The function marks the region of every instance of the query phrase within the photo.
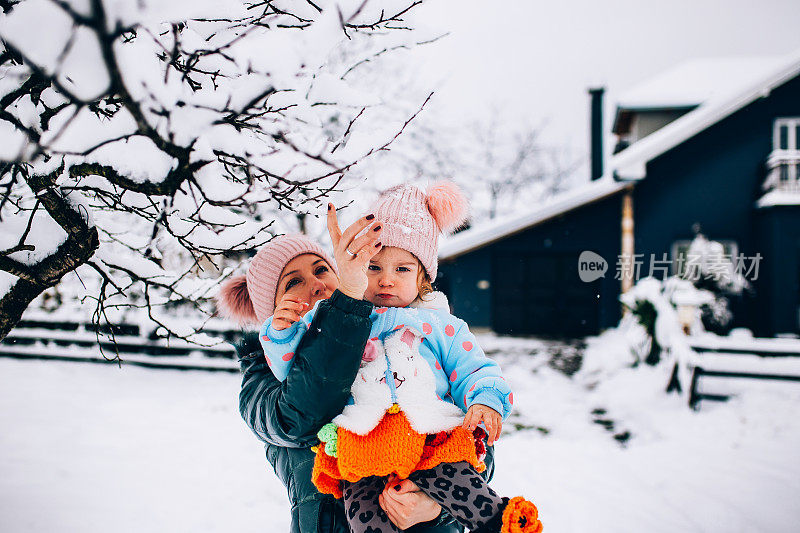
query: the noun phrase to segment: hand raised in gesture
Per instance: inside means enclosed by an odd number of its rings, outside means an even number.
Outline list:
[[[334,257],[337,264],[339,276],[339,291],[355,299],[363,299],[368,284],[367,275],[367,270],[370,261],[381,249],[380,237],[382,229],[381,224],[372,214],[359,218],[342,233],[339,228],[336,212],[333,204],[328,204],[327,226],[334,248]]]

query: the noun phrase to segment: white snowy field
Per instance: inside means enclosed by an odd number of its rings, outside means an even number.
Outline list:
[[[506,495],[525,494],[538,505],[547,532],[795,532],[800,519],[800,386],[776,383],[730,384],[742,390],[740,396],[725,404],[704,403],[699,413],[688,410],[682,398],[662,394],[663,368],[622,369],[597,378],[579,374],[571,379],[550,367],[544,343],[486,338],[483,346],[493,348],[515,390],[516,414],[505,423],[505,434],[497,446],[497,469],[493,485]],[[265,461],[262,447],[241,421],[237,412],[238,374],[162,370],[77,363],[0,359],[0,529],[4,532],[137,532],[286,531],[289,522],[286,492]],[[631,435],[624,447],[612,437],[627,432]]]

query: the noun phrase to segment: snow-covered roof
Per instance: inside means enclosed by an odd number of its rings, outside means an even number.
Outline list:
[[[800,74],[800,50],[786,56],[703,59],[691,61],[675,68],[634,88],[620,99],[619,108],[657,108],[698,106],[687,114],[633,144],[611,158],[608,171],[603,177],[556,196],[526,214],[497,219],[457,234],[443,241],[440,247],[439,258],[443,260],[453,258],[519,232],[576,208],[612,195],[625,188],[629,180],[638,180],[645,177],[646,163],[735,112],[760,97],[767,96],[770,91]]]
[[[773,56],[763,57],[755,57],[715,58],[700,58],[687,61],[644,81],[624,93],[617,101],[617,108],[628,110],[682,108],[698,106],[726,92],[737,91],[749,85],[755,80],[759,80],[783,64],[782,58]]]
[[[690,98],[698,98],[705,91],[705,100],[695,109],[623,150],[611,158],[609,170],[619,179],[630,180],[637,180],[645,178],[647,162],[664,153],[725,118],[759,98],[768,96],[771,90],[794,78],[800,74],[800,49],[788,55],[770,58],[762,58],[761,62],[742,60],[741,65],[750,64],[751,71],[734,77],[737,83],[731,83],[707,93],[709,84],[692,95],[689,89],[683,96],[685,102]],[[662,99],[673,98],[678,99],[680,91],[667,88]],[[640,98],[648,97],[656,101],[655,88],[649,96],[643,88]],[[686,84],[692,84],[691,78]],[[672,91],[673,96],[666,96]]]
[[[464,231],[446,239],[440,244],[439,259],[444,260],[453,258],[524,230],[530,227],[546,221],[575,208],[597,201],[620,191],[630,185],[616,180],[609,174],[601,178],[576,187],[545,201],[541,206],[526,213],[519,215],[499,218]]]

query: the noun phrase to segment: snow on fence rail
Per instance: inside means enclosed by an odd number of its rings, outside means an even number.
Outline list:
[[[723,337],[714,335],[688,336],[689,344],[695,353],[691,360],[692,374],[689,395],[689,405],[693,408],[697,408],[701,400],[727,400],[730,395],[712,392],[701,386],[700,379],[715,378],[753,379],[800,382],[800,339],[768,338],[749,338]]]
[[[696,352],[709,352],[754,354],[766,357],[787,355],[792,356],[800,356],[800,339],[788,338],[768,338],[708,335],[693,335],[688,337],[689,346]]]
[[[240,330],[204,328],[204,334],[221,339],[218,345],[202,346],[179,339],[165,339],[137,324],[123,323],[110,326],[58,318],[37,317],[23,320],[0,342],[0,356],[9,357],[60,360],[101,363],[120,363],[116,356],[120,355],[121,363],[147,367],[189,370],[204,370],[238,372],[239,368],[232,343],[237,341],[243,334]]]

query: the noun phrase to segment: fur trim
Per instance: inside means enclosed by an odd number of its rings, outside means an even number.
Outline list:
[[[426,191],[426,202],[428,209],[442,233],[449,233],[461,226],[466,222],[468,211],[468,203],[466,198],[456,184],[451,182],[442,181],[431,184]]]
[[[247,287],[246,275],[240,275],[227,280],[221,287],[219,292],[216,297],[217,308],[226,317],[237,321],[241,324],[254,324],[258,322],[257,317]]]
[[[419,308],[431,310],[450,312],[449,302],[445,294],[439,291],[435,291],[428,294],[423,297],[419,297],[412,302],[408,307],[415,308]]]
[[[362,359],[361,366],[351,387],[351,393],[355,403],[345,406],[341,414],[333,418],[333,423],[361,436],[365,435],[378,425],[385,413],[392,405],[391,394],[388,386],[380,381],[385,378],[388,367],[384,347],[380,342],[373,341],[374,358],[369,362]]]
[[[439,399],[436,393],[436,380],[430,365],[425,358],[420,355],[419,348],[423,335],[412,328],[405,327],[387,338],[384,344],[391,363],[392,370],[398,378],[403,379],[403,384],[396,389],[397,402],[414,430],[423,434],[434,434],[461,426],[464,419],[464,414],[459,407]]]

